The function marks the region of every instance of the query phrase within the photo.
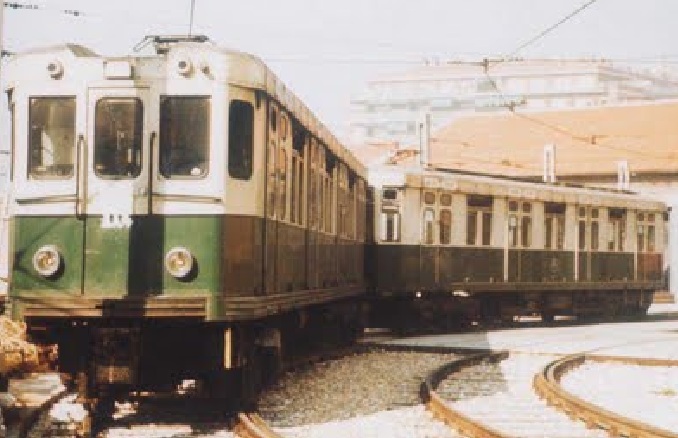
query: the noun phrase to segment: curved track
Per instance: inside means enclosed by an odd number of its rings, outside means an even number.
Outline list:
[[[534,385],[535,391],[552,405],[565,412],[570,416],[585,422],[588,426],[606,430],[610,436],[617,437],[670,438],[678,438],[678,433],[665,430],[646,423],[634,420],[615,413],[587,401],[565,390],[560,384],[561,377],[566,373],[580,366],[588,361],[603,362],[611,362],[647,366],[678,366],[678,361],[674,360],[649,359],[635,358],[583,355],[569,356],[555,361],[546,366],[534,379]]]

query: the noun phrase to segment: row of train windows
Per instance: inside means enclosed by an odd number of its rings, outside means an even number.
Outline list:
[[[166,178],[197,179],[206,177],[209,169],[211,103],[209,97],[191,96],[162,96],[160,100],[159,173]],[[144,110],[142,101],[137,98],[105,97],[96,101],[94,119],[94,150],[93,165],[95,174],[101,178],[130,179],[138,177],[141,173],[143,164]],[[28,173],[31,178],[56,179],[68,179],[73,177],[76,140],[76,97],[32,97],[29,104]],[[254,108],[251,103],[239,100],[232,100],[229,109],[229,175],[234,178],[248,180],[252,174]]]
[[[366,210],[365,202],[366,190],[365,182],[359,178],[327,148],[313,137],[296,121],[290,122],[288,117],[283,111],[272,105],[269,110],[269,136],[267,166],[267,216],[302,225],[308,224],[311,229],[334,233],[347,237],[365,239],[365,224],[356,218],[364,218]],[[288,176],[288,148],[284,145],[291,132],[291,174]],[[308,218],[304,218],[304,203],[308,206]],[[308,149],[308,163],[303,159]],[[288,183],[290,197],[288,206]]]
[[[491,208],[491,198],[471,196],[467,198],[466,245],[473,246],[491,246],[492,215]],[[515,248],[529,248],[533,246],[532,237],[532,204],[527,202],[509,201],[508,232],[509,246]],[[564,249],[565,233],[565,205],[558,203],[546,203],[544,221],[544,249]],[[577,224],[578,250],[600,250],[600,215],[598,207],[589,209],[583,207],[579,209]],[[625,252],[626,230],[626,210],[611,208],[608,213],[607,251]],[[637,217],[637,251],[642,252],[654,252],[656,248],[656,236],[655,213],[638,212]],[[395,242],[400,240],[400,213],[395,209],[383,208],[382,213],[382,241]],[[452,211],[447,208],[439,208],[438,233],[437,243],[443,245],[451,245],[452,225]],[[422,242],[427,245],[436,243],[435,235],[436,211],[432,208],[426,207],[423,212]],[[449,203],[444,203],[441,195],[441,205],[451,206],[451,197]],[[425,205],[433,204],[425,197]]]

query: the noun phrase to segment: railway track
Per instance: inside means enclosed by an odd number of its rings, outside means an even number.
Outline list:
[[[555,359],[554,355],[514,354],[504,352],[473,356],[462,362],[453,363],[433,373],[421,389],[428,408],[437,417],[466,437],[475,438],[521,438],[542,437],[557,438],[561,437],[602,438],[607,437],[607,432],[597,429],[589,429],[585,423],[574,420],[550,406],[533,391],[532,382],[534,375]]]
[[[616,437],[667,438],[678,438],[678,433],[673,432],[645,422],[640,421],[624,416],[585,400],[562,387],[561,380],[565,374],[589,362],[600,363],[609,363],[647,367],[678,367],[678,360],[667,360],[601,356],[586,355],[582,354],[569,356],[552,362],[534,377],[534,389],[551,404],[569,415],[582,421],[591,427],[605,430],[609,436]],[[646,405],[645,410],[650,409]]]
[[[602,437],[678,438],[678,434],[610,411],[570,392],[561,386],[562,376],[586,363],[608,363],[646,367],[677,367],[678,360],[645,359],[607,356],[577,355],[556,358],[552,355],[509,354],[505,352],[496,352],[476,355],[453,362],[431,373],[422,385],[422,397],[428,408],[435,416],[466,437],[475,438],[582,437]],[[600,388],[595,388],[594,392],[600,393]]]

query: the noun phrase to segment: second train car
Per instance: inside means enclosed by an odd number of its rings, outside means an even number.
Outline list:
[[[667,233],[667,210],[664,204],[629,192],[523,181],[504,177],[443,170],[398,169],[383,167],[374,171],[370,178],[374,189],[374,244],[371,251],[374,298],[379,302],[375,316],[384,325],[417,326],[418,318],[431,319],[435,314],[452,323],[478,321],[506,321],[522,315],[539,315],[548,322],[558,315],[594,316],[644,315],[651,303],[653,292],[663,286],[664,262],[663,254]]]

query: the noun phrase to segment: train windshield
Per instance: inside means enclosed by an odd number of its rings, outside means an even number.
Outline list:
[[[207,175],[209,159],[210,101],[208,97],[164,96],[161,101],[160,130],[160,158],[159,162],[161,175],[166,178],[202,178]]]
[[[95,172],[98,176],[116,178],[133,178],[140,175],[142,162],[143,108],[141,101],[136,98],[102,98],[96,103],[95,118],[95,141],[94,160]]]
[[[29,175],[34,178],[57,179],[67,179],[72,177],[74,169],[75,125],[75,111],[76,105],[74,97],[39,97],[30,99],[29,130]]]

